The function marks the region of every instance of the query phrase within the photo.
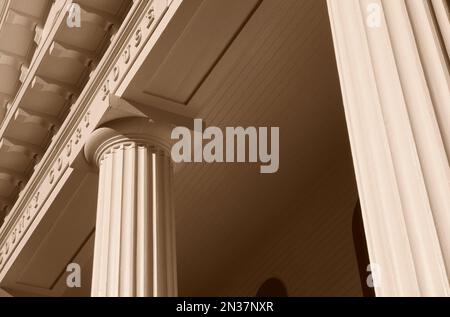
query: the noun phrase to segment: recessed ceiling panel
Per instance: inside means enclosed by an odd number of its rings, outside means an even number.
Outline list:
[[[259,3],[259,0],[226,0],[209,0],[202,3],[189,23],[174,44],[160,65],[154,73],[149,75],[149,79],[145,86],[145,93],[180,103],[185,105],[233,40]]]

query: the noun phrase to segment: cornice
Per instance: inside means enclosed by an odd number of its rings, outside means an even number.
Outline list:
[[[6,265],[12,254],[33,221],[42,210],[43,206],[60,179],[82,151],[87,138],[94,130],[109,106],[109,95],[114,94],[129,70],[167,11],[168,5],[168,0],[140,1],[135,1],[133,5],[101,61],[91,77],[41,160],[10,213],[10,216],[0,230],[0,280],[7,270]],[[182,1],[172,1],[172,6],[176,4]]]
[[[80,92],[89,75],[93,75],[92,69],[96,66],[106,45],[110,45],[111,35],[111,29],[105,30],[103,39],[98,39],[97,49],[89,50],[83,46],[87,42],[70,42],[72,34],[65,25],[67,12],[72,4],[72,0],[57,0],[49,9],[49,13],[44,25],[40,24],[36,28],[36,34],[39,34],[39,39],[34,38],[38,45],[29,66],[22,65],[21,85],[13,101],[8,103],[8,110],[0,128],[0,140],[13,136],[30,145],[30,149],[42,147],[38,156],[30,157],[21,152],[23,159],[29,158],[26,168],[15,166],[9,151],[2,151],[6,147],[0,148],[5,159],[3,160],[9,169],[18,169],[27,176],[19,187],[12,188],[12,194],[9,198],[10,203],[8,210],[12,207],[16,200],[17,190],[22,191],[33,171],[37,169],[37,165],[51,140],[55,135]],[[83,35],[90,41],[87,32],[93,28],[104,27],[104,21],[110,17],[109,13],[105,13],[106,17],[103,19],[100,11],[87,6],[81,18],[89,25],[84,34],[77,32],[78,36]],[[65,68],[60,69],[55,77],[49,69],[48,62],[56,61],[60,62],[65,59],[64,65],[68,65],[68,69],[75,67],[79,73],[78,82],[67,80],[64,72]],[[50,115],[40,106],[35,106],[33,97],[28,96],[37,96],[38,103],[44,103],[47,96],[54,98],[53,109]],[[117,21],[121,20],[130,7],[130,1],[121,1],[116,13]],[[27,134],[18,135],[11,131],[18,129],[26,129]],[[32,137],[35,131],[47,134],[39,139]],[[61,32],[67,36],[61,41],[66,44],[61,44],[57,39],[61,36]],[[13,216],[8,213],[5,223]],[[2,59],[4,63],[8,61],[7,57]]]

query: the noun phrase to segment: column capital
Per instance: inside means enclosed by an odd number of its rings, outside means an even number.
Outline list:
[[[155,152],[160,152],[169,155],[172,142],[170,137],[172,129],[170,124],[155,122],[146,118],[126,118],[112,121],[100,127],[94,131],[86,143],[84,151],[87,161],[99,165],[100,160],[104,154],[115,146],[120,146],[128,143],[131,145],[136,144],[154,148]]]

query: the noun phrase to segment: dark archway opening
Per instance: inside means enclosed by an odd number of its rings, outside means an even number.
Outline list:
[[[283,282],[279,279],[275,278],[270,278],[263,283],[259,289],[256,295],[256,297],[287,297],[288,295],[286,287]]]

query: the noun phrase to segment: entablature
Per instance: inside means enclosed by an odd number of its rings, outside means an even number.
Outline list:
[[[35,219],[43,209],[57,184],[64,176],[78,161],[87,138],[101,121],[105,114],[111,107],[110,99],[114,95],[143,49],[148,43],[152,35],[158,37],[164,29],[162,18],[167,23],[183,0],[161,0],[145,1],[134,1],[121,26],[111,39],[111,44],[106,51],[102,59],[97,62],[97,67],[90,72],[88,81],[84,88],[76,92],[76,97],[74,104],[69,107],[67,116],[50,140],[49,148],[42,151],[43,155],[34,166],[34,171],[29,179],[23,187],[15,203],[0,230],[0,281],[4,278],[7,271],[18,252],[16,248]],[[69,95],[66,89],[48,81],[48,74],[44,74],[34,70],[34,76],[26,79],[35,94],[47,94],[49,98],[42,105],[50,103],[53,98],[58,101],[62,99],[66,100]],[[39,117],[39,112],[45,112],[41,109],[28,107],[26,111],[22,109],[19,115],[9,115],[9,119],[18,120],[43,127],[48,130],[54,120],[52,116]],[[35,153],[28,151],[20,144],[12,142],[4,145],[4,152],[14,149],[18,154],[31,156]],[[45,54],[41,58],[48,57],[50,49],[55,53],[54,39],[62,40],[54,35],[51,39],[47,39]],[[80,57],[84,54],[73,53],[61,50],[63,56],[67,55],[80,65]],[[23,91],[22,100],[31,101],[35,99]],[[3,127],[0,133],[4,137],[10,129]],[[15,114],[20,107],[16,105],[12,110]],[[63,23],[62,16],[56,25]],[[72,49],[77,43],[69,43]],[[90,47],[83,47],[85,51]],[[154,45],[153,38],[150,44]],[[52,33],[57,33],[53,28]]]

